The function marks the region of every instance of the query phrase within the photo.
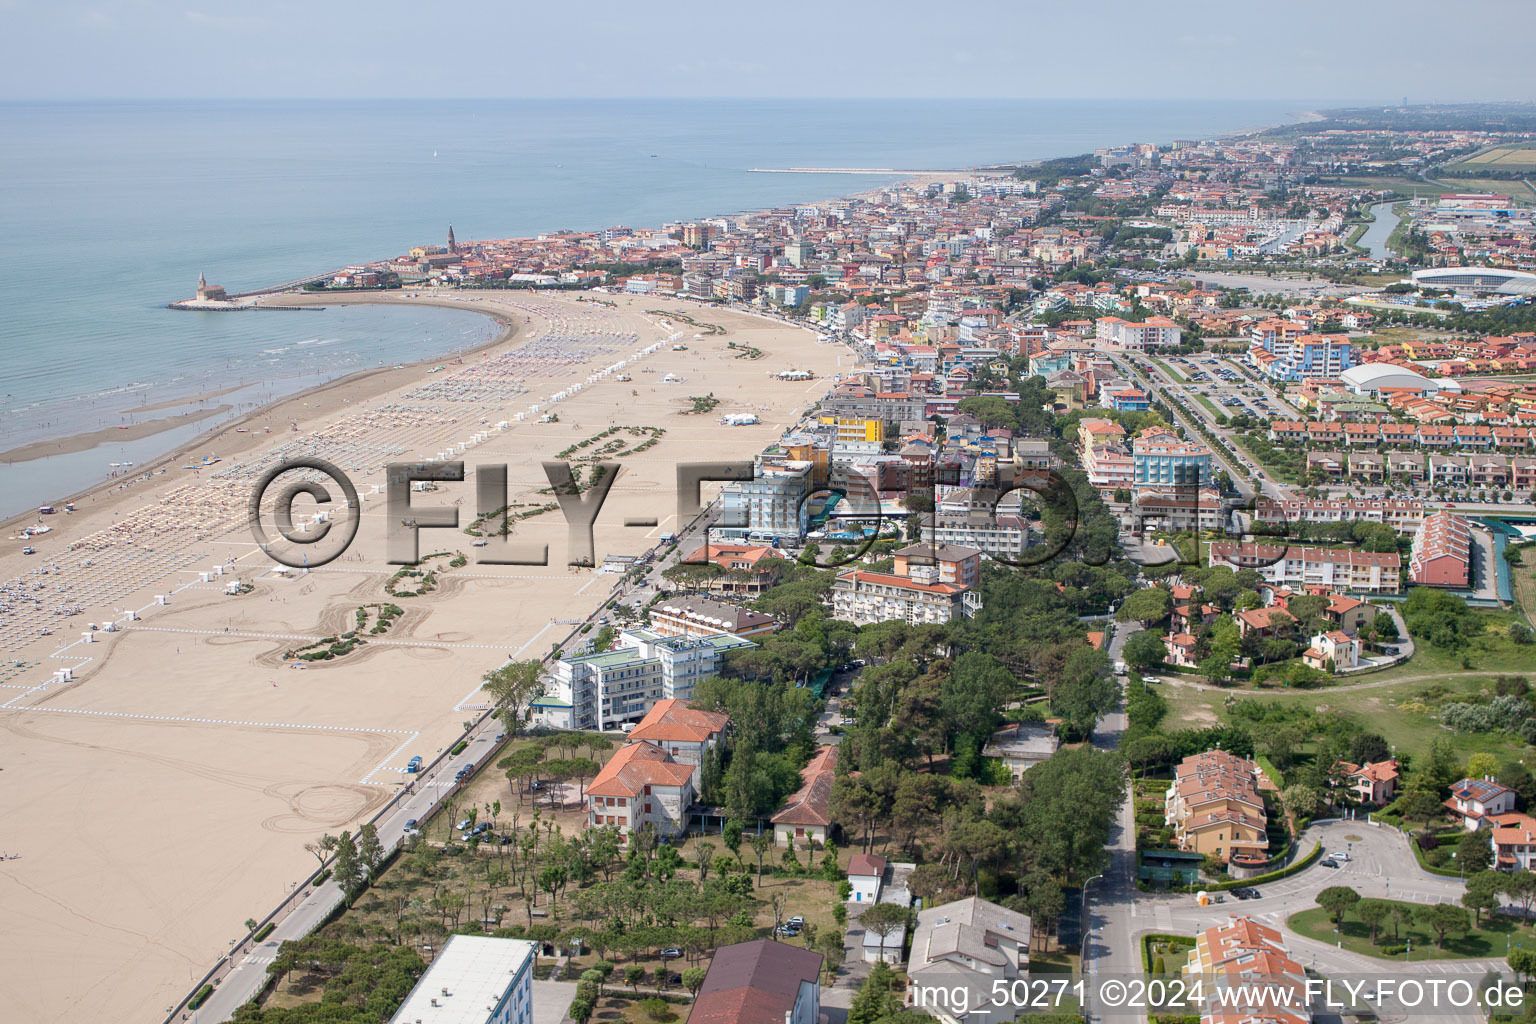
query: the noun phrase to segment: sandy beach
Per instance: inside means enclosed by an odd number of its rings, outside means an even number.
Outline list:
[[[566,524],[557,512],[519,522],[517,537],[550,545],[547,567],[481,565],[463,529],[422,531],[422,551],[463,551],[470,557],[459,569],[437,560],[439,587],[425,596],[386,598],[382,494],[384,463],[430,457],[462,443],[466,464],[507,463],[511,502],[532,506],[550,501],[539,462],[610,427],[660,428],[658,444],[628,455],[645,437],[619,429],[614,457],[625,466],[596,525],[596,553],[639,553],[672,527],[674,464],[687,459],[749,457],[818,398],[849,355],[812,334],[753,316],[652,297],[598,297],[498,292],[390,298],[495,314],[510,330],[493,344],[455,361],[362,373],[254,413],[177,452],[145,474],[77,497],[78,513],[51,515],[31,557],[12,541],[0,553],[0,822],[0,894],[8,911],[0,930],[10,954],[0,966],[0,992],[25,1021],[157,1020],[240,934],[244,918],[262,916],[315,866],[303,843],[366,817],[401,785],[400,768],[416,753],[430,760],[475,712],[479,675],[508,656],[535,657],[607,597],[618,576],[566,566]],[[365,496],[357,539],[343,558],[315,571],[278,575],[254,544],[242,512],[254,480],[269,466],[298,454],[315,454],[341,465]],[[295,670],[283,654],[350,627],[357,610],[389,599],[406,611],[388,632],[344,657]],[[461,528],[473,517],[471,481],[412,496],[416,504],[461,506]],[[728,329],[724,336],[699,337],[646,311],[671,308]],[[170,468],[215,447],[223,461],[203,470]],[[708,415],[684,415],[692,396],[712,393],[720,402]],[[787,367],[810,369],[818,379],[787,383],[769,375]],[[759,425],[725,429],[721,415],[754,411]],[[763,350],[761,359],[739,359],[731,340]],[[625,528],[627,516],[656,516],[655,528]],[[237,597],[224,593],[231,580],[250,587]],[[117,630],[81,636],[112,620]]]

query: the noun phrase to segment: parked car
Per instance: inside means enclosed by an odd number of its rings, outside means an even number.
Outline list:
[[[1328,859],[1340,862],[1347,862],[1351,860],[1349,853],[1341,851],[1328,854]]]
[[[467,818],[461,821],[455,826],[458,831],[466,831],[473,827],[474,823],[473,819]]]
[[[680,948],[674,946],[662,949],[658,955],[662,959],[674,959],[683,957],[684,953]]]
[[[1232,895],[1239,900],[1247,900],[1260,898],[1260,892],[1256,889],[1244,887],[1232,889]]]
[[[786,924],[782,924],[777,930],[777,934],[787,937],[794,937],[798,936],[800,932],[800,928]]]
[[[1339,868],[1339,862],[1329,859],[1325,859],[1320,862],[1322,867],[1335,869]]]
[[[415,818],[410,818],[404,824],[404,830],[409,831],[414,830],[418,824],[418,820]]]
[[[795,915],[787,920],[786,924],[799,928],[803,927],[805,923],[803,916],[799,915]]]

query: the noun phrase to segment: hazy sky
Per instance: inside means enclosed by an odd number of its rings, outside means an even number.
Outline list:
[[[1536,15],[1530,0],[1304,0],[1192,2],[1188,0],[971,0],[959,3],[823,0],[634,2],[440,3],[225,0],[0,0],[0,98],[209,97],[213,98],[620,96],[1192,98],[1268,98],[1331,102],[1410,102],[1536,98],[1536,72],[1513,39],[1529,39]]]

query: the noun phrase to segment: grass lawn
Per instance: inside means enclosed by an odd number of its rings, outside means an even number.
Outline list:
[[[1516,601],[1527,622],[1536,621],[1532,617],[1536,612],[1536,564],[1529,564],[1536,561],[1536,551],[1529,550],[1523,553],[1527,564],[1512,566],[1512,580]]]
[[[1328,180],[1324,183],[1375,189],[1379,190],[1392,189],[1406,196],[1435,196],[1463,191],[1477,191],[1459,184],[1454,187],[1440,186],[1421,181],[1389,176],[1347,176]]]
[[[1483,621],[1484,631],[1459,651],[1435,647],[1421,640],[1416,645],[1414,656],[1407,662],[1384,672],[1361,677],[1362,681],[1376,682],[1405,678],[1413,678],[1440,673],[1473,672],[1518,672],[1530,670],[1536,661],[1531,648],[1517,645],[1507,637],[1507,629],[1512,622],[1523,621],[1514,611],[1479,609],[1476,614]]]
[[[1171,380],[1178,381],[1183,381],[1187,380],[1187,376],[1160,359],[1152,359],[1151,361],[1162,370],[1167,377]]]
[[[1411,960],[1484,958],[1504,955],[1511,945],[1536,941],[1536,929],[1519,923],[1508,917],[1484,915],[1483,926],[1461,934],[1447,934],[1444,949],[1439,946],[1432,931],[1416,923],[1400,928],[1398,939],[1394,940],[1390,920],[1379,929],[1377,945],[1370,941],[1370,929],[1350,913],[1346,913],[1339,934],[1334,932],[1331,917],[1321,908],[1314,908],[1289,916],[1285,926],[1302,935],[1326,943],[1341,943],[1345,949],[1358,954],[1402,962],[1410,959],[1410,953],[1388,958],[1381,953],[1381,946],[1412,942]],[[1397,906],[1420,907],[1416,904],[1388,901]]]
[[[1031,976],[1039,975],[1058,976],[1066,975],[1075,976],[1080,975],[1081,965],[1081,958],[1079,954],[1067,952],[1057,949],[1046,951],[1031,951],[1029,958],[1029,969]]]
[[[1215,418],[1227,415],[1204,395],[1197,392],[1190,392],[1197,401],[1199,401]]]
[[[1372,333],[1368,339],[1381,345],[1396,344],[1418,341],[1430,341],[1441,340],[1446,336],[1446,332],[1420,327],[1387,327]]]
[[[1401,254],[1406,249],[1408,236],[1412,229],[1412,219],[1407,214],[1409,207],[1405,204],[1398,204],[1393,207],[1393,213],[1400,218],[1398,222],[1386,240],[1385,245],[1390,252]]]
[[[1489,165],[1524,167],[1528,166],[1536,171],[1536,143],[1512,143],[1497,146],[1471,156],[1455,166],[1459,168],[1468,166]]]
[[[1485,192],[1508,195],[1517,205],[1530,205],[1536,196],[1523,180],[1507,180],[1488,178],[1470,178],[1454,177],[1445,180],[1465,185],[1468,192]],[[1521,168],[1536,175],[1536,165]],[[1500,165],[1501,170],[1506,165]]]
[[[1155,968],[1157,959],[1162,958],[1164,965],[1163,975],[1171,977],[1178,974],[1188,961],[1189,955],[1195,945],[1194,937],[1180,936],[1174,939],[1167,939],[1148,934],[1142,940],[1146,957],[1146,963]]]
[[[681,1021],[687,1017],[689,1010],[689,1000],[685,992],[680,996],[674,995],[667,999],[668,1007],[658,1016],[649,1015],[640,1005],[645,996],[636,998],[622,983],[616,984],[610,979],[603,996],[597,1001],[592,1020],[607,1022],[623,1021],[629,1024],[666,1024],[670,1021]]]
[[[1492,683],[1492,677],[1472,673],[1401,682],[1384,686],[1322,688],[1314,690],[1198,690],[1190,686],[1164,685],[1160,690],[1170,706],[1165,725],[1168,729],[1204,727],[1232,720],[1222,703],[1229,697],[1296,705],[1313,712],[1335,712],[1382,736],[1399,752],[1417,755],[1426,753],[1435,737],[1446,737],[1461,758],[1484,750],[1502,760],[1522,757],[1528,749],[1511,735],[1459,733],[1446,730],[1432,714],[1438,702],[1450,702],[1472,694]],[[1428,713],[1402,709],[1401,705],[1416,700],[1431,707]],[[1381,675],[1361,677],[1367,684]]]

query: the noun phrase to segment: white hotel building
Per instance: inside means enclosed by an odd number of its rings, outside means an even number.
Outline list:
[[[533,941],[468,935],[452,935],[390,1020],[390,1024],[531,1024],[533,1018],[532,979],[536,945]]]

